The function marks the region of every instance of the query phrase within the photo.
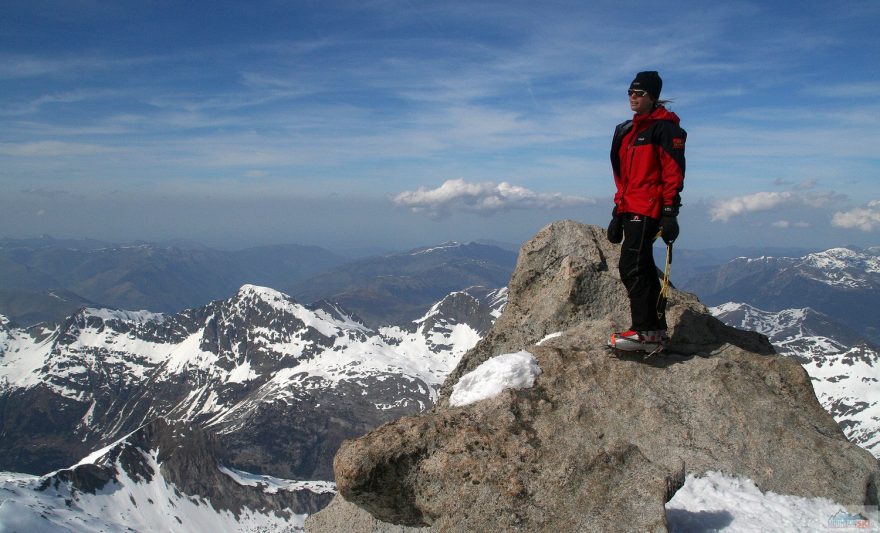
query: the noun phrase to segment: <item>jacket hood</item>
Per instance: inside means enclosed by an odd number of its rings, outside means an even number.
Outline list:
[[[680,118],[673,112],[667,109],[662,105],[658,105],[651,113],[642,115],[634,115],[633,120],[634,123],[638,124],[660,120],[668,120],[678,125],[680,122]]]

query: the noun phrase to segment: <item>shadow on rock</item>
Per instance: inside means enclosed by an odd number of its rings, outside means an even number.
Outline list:
[[[672,509],[667,511],[667,520],[670,533],[707,533],[721,531],[732,523],[734,518],[732,514],[726,511],[703,511],[695,512],[679,509]]]

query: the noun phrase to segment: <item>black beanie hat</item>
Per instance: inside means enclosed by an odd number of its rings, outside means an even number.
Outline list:
[[[644,71],[638,73],[630,86],[630,90],[635,89],[644,90],[655,100],[659,99],[662,87],[662,80],[657,71]]]

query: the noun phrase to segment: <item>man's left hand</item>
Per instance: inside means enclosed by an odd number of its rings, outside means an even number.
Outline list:
[[[669,207],[664,207],[661,216],[660,224],[661,228],[661,237],[666,244],[671,244],[676,240],[679,235],[679,226],[677,220],[677,214],[673,208]]]

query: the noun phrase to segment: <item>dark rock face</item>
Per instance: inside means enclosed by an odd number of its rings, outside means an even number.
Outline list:
[[[251,402],[227,421],[221,422],[210,429],[216,431],[223,446],[222,457],[238,468],[255,473],[270,473],[274,476],[302,479],[333,479],[332,459],[342,442],[354,435],[360,435],[381,424],[421,410],[421,406],[431,405],[431,399],[426,387],[403,380],[370,378],[354,383],[342,383],[331,389],[316,389],[302,394],[297,400],[272,398]],[[369,400],[380,398],[405,398],[404,403],[379,411]]]
[[[24,472],[42,473],[68,465],[89,453],[93,448],[70,435],[76,435],[77,426],[89,406],[70,398],[61,397],[44,385],[25,389],[19,389],[0,393],[0,440],[5,442],[0,448],[0,463],[5,471],[15,469]]]
[[[492,310],[488,302],[491,293],[487,289],[480,287],[476,287],[463,291],[455,292],[446,297],[433,308],[421,323],[412,323],[412,331],[418,326],[430,331],[435,328],[442,328],[459,323],[468,324],[482,336],[488,332],[493,323]]]
[[[628,302],[616,271],[617,249],[605,241],[604,230],[567,221],[551,224],[523,246],[510,286],[508,306],[484,340],[466,354],[441,391],[441,400],[432,412],[387,424],[359,439],[344,443],[333,464],[340,494],[376,518],[389,523],[453,531],[495,530],[626,531],[665,531],[665,503],[682,484],[685,474],[712,470],[753,479],[762,490],[809,497],[825,497],[843,504],[877,504],[880,465],[868,452],[848,442],[836,423],[817,401],[805,370],[794,360],[774,354],[766,337],[722,325],[694,296],[673,291],[667,316],[672,340],[672,352],[656,358],[610,357],[602,348],[611,330],[628,326]],[[543,370],[531,389],[505,390],[499,396],[462,407],[450,407],[448,398],[459,378],[492,356],[528,348]],[[334,523],[332,509],[352,511],[341,502],[307,522],[307,529]],[[548,333],[563,333],[537,345]]]

